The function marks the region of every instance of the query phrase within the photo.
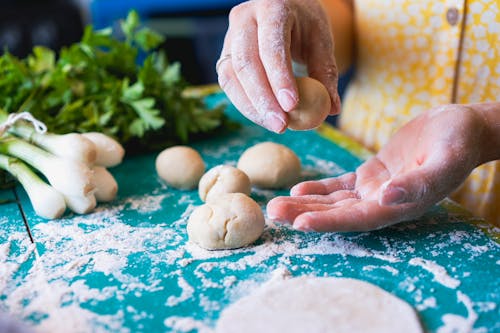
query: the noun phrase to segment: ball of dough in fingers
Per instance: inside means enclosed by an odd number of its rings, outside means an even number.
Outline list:
[[[288,128],[295,130],[308,130],[316,128],[325,120],[329,113],[331,108],[331,103],[330,96],[325,86],[321,82],[309,77],[298,77],[296,79],[299,96],[299,101],[297,107],[288,113]]]
[[[272,142],[262,142],[247,149],[241,156],[238,162],[237,167],[248,175],[252,184],[258,187],[263,188],[275,189],[286,188],[296,183],[300,179],[301,167],[300,161],[296,154],[290,149],[284,145]]]
[[[174,146],[164,150],[157,156],[155,164],[158,175],[162,179],[168,184],[179,189],[191,189],[196,188],[200,179],[205,171],[205,164],[200,154],[192,148],[187,146]]]
[[[259,238],[264,230],[265,222],[264,216],[261,208],[253,199],[242,193],[230,193],[221,195],[217,198],[212,200],[197,208],[193,212],[190,216],[187,225],[187,231],[189,240],[208,250],[240,248],[249,245]]]
[[[219,165],[212,168],[202,176],[199,182],[198,188],[200,199],[203,201],[208,201],[221,195],[227,193],[241,193],[249,195],[251,191],[251,185],[249,177],[241,170],[229,165]]]

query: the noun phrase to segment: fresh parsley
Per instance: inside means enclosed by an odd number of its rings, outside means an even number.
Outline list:
[[[200,136],[210,135],[235,126],[224,114],[222,105],[209,110],[200,96],[184,94],[188,84],[182,76],[180,63],[169,63],[164,51],[159,48],[164,41],[163,36],[147,27],[141,25],[138,14],[132,10],[121,23],[119,31],[114,31],[110,28],[95,31],[91,25],[85,28],[81,41],[61,49],[58,55],[54,50],[39,46],[34,47],[32,53],[24,59],[19,59],[6,51],[0,58],[0,112],[7,113],[28,111],[45,123],[51,132],[60,133],[98,131],[113,137],[123,144],[129,152],[158,149],[174,144],[187,143]]]

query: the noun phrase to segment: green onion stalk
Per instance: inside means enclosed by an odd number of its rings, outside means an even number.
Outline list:
[[[44,218],[53,219],[60,217],[65,212],[66,208],[65,200],[61,193],[51,186],[46,183],[24,163],[17,158],[0,154],[0,168],[3,169],[13,175],[21,184],[27,193],[36,214]]]
[[[85,214],[95,208],[96,203],[93,194],[94,187],[92,179],[92,170],[83,162],[67,158],[62,158],[52,154],[34,145],[20,139],[12,137],[6,137],[0,141],[0,154],[16,157],[18,158],[43,174],[53,188],[62,194],[66,203],[70,209],[77,213]]]

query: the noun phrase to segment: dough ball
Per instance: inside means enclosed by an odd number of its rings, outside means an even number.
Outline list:
[[[306,332],[367,333],[402,333],[419,333],[423,332],[418,316],[411,306],[402,300],[377,286],[360,280],[345,278],[304,277],[267,282],[254,292],[231,305],[223,311],[217,323],[216,328],[216,333],[235,332],[243,333],[248,332],[276,332],[299,333]]]
[[[248,175],[252,184],[261,188],[268,188],[273,189],[286,188],[296,183],[300,179],[301,165],[300,160],[294,152],[286,146],[272,142],[264,142],[255,145],[247,149],[240,157],[237,167]]]
[[[263,213],[260,206],[252,199],[246,195],[241,193],[221,194],[218,198],[214,199],[195,209],[188,219],[187,230],[189,240],[208,250],[225,249],[230,249],[243,247],[252,243],[260,237],[264,229],[265,221]]]
[[[179,189],[192,189],[196,187],[205,170],[205,165],[203,160],[199,153],[192,148],[185,146],[174,146],[164,150],[156,157],[156,170],[160,178],[172,186]]]
[[[199,195],[202,201],[208,201],[221,195],[227,193],[241,193],[249,195],[251,191],[251,185],[249,177],[242,171],[230,165],[219,165],[212,168],[203,175],[200,180],[198,185]]]
[[[299,95],[299,101],[297,107],[288,113],[288,128],[295,130],[309,130],[320,126],[321,124],[329,114],[331,107],[331,102],[329,94],[325,86],[321,82],[309,77],[298,77],[296,79]]]

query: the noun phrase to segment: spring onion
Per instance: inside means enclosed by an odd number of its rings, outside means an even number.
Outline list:
[[[96,148],[93,142],[80,134],[76,133],[61,134],[61,135],[50,133],[38,133],[30,126],[16,124],[16,125],[10,128],[9,132],[26,140],[57,156],[78,160],[83,162],[91,166],[96,160]]]
[[[112,167],[117,165],[121,163],[125,153],[125,151],[121,144],[112,138],[102,133],[98,132],[88,132],[80,134],[94,143],[96,150],[96,157],[95,164],[106,167]]]
[[[36,146],[17,138],[10,137],[0,140],[0,153],[3,154],[17,157],[27,163],[40,172],[47,178],[50,184],[64,196],[83,197],[90,193],[94,188],[92,181],[92,173],[90,168],[83,163],[75,160],[59,157],[48,152]]]
[[[61,193],[51,186],[47,184],[23,162],[16,158],[7,156],[0,154],[0,167],[14,176],[21,184],[27,193],[36,214],[44,218],[53,219],[60,217],[65,212],[66,208],[65,201]]]
[[[67,205],[70,210],[78,214],[86,214],[92,211],[96,207],[97,203],[95,195],[91,192],[83,196],[65,196],[65,200]]]
[[[93,183],[95,188],[94,194],[98,202],[108,202],[113,200],[116,196],[118,188],[118,184],[110,172],[105,168],[97,165],[92,168],[93,172]]]

